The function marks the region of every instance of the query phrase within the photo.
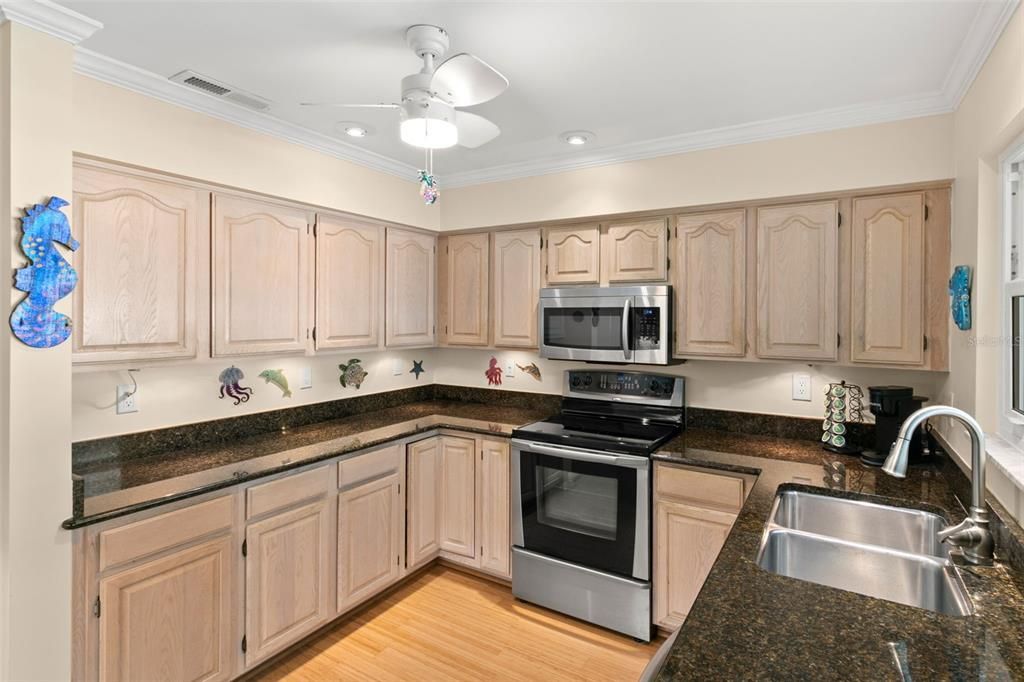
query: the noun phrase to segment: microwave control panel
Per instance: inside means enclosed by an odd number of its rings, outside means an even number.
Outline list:
[[[574,393],[588,393],[653,398],[668,398],[674,393],[676,383],[680,378],[661,375],[629,372],[576,370],[569,370],[569,386]]]
[[[658,307],[640,307],[632,309],[632,330],[631,334],[633,341],[632,350],[655,350],[660,349],[662,344],[661,333],[661,318],[662,310]]]

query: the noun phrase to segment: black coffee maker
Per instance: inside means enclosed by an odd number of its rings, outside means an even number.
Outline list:
[[[915,396],[913,388],[902,386],[869,386],[869,409],[875,416],[875,450],[866,450],[860,458],[863,463],[870,466],[882,466],[903,423],[909,415],[921,407],[928,397]],[[912,437],[909,452],[909,461],[913,463],[923,460],[923,438],[922,429],[918,429]]]

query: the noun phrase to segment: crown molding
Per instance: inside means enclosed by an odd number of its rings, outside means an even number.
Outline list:
[[[954,109],[958,107],[974,81],[1019,4],[1019,0],[992,0],[980,4],[966,36],[960,47],[954,60],[953,65],[944,82],[943,91]]]
[[[953,108],[943,93],[937,92],[915,98],[878,104],[852,106],[688,133],[615,146],[589,153],[550,157],[460,173],[445,174],[439,177],[442,189],[459,187],[576,170],[696,151],[887,122],[952,112]]]
[[[259,132],[300,145],[325,154],[410,181],[415,181],[419,173],[415,167],[376,153],[354,146],[301,126],[287,122],[267,114],[254,111],[194,90],[151,72],[79,47],[74,55],[74,69],[77,73]]]
[[[21,24],[76,45],[103,27],[102,23],[48,0],[1,0],[0,5],[0,24],[9,21]]]

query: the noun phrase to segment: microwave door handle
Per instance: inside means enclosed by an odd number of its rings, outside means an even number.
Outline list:
[[[624,359],[631,360],[630,336],[629,331],[629,318],[631,307],[631,300],[627,298],[624,303],[622,315],[621,336],[621,341],[623,349]]]

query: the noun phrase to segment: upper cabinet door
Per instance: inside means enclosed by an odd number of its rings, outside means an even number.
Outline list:
[[[435,296],[435,236],[392,228],[387,228],[386,287],[386,345],[390,347],[401,346],[428,346],[434,344]]]
[[[676,310],[676,355],[743,356],[746,350],[745,328],[746,212],[741,210],[677,216],[676,262],[679,266],[674,269]]]
[[[758,331],[757,352],[759,357],[816,360],[835,360],[837,355],[838,201],[826,201],[806,204],[759,208],[757,212],[757,327]]]
[[[443,328],[442,333],[446,344],[487,346],[489,322],[489,235],[484,233],[443,237],[443,252],[439,258],[440,284],[443,289],[440,304],[443,308],[440,317]]]
[[[851,299],[852,321],[852,340],[851,359],[856,362],[922,364],[924,360],[924,263],[925,253],[923,229],[924,215],[924,193],[905,194],[855,199],[853,203]]]
[[[608,225],[602,250],[604,257],[604,273],[603,280],[609,283],[648,281],[664,281],[667,276],[668,256],[667,252],[668,230],[668,218],[658,218],[652,220],[612,223]]]
[[[218,356],[306,350],[310,335],[310,290],[309,250],[310,215],[302,210],[245,198],[214,194],[213,355]]]
[[[536,348],[538,344],[537,333],[537,310],[540,282],[540,234],[538,229],[507,232],[495,232],[493,247],[494,299],[493,308],[494,346],[502,347]]]
[[[73,294],[74,322],[72,340],[73,362],[131,361],[170,358],[196,357],[199,300],[207,295],[209,194],[197,189],[123,173],[78,165],[74,167],[73,229],[81,244],[72,259],[81,279]]]
[[[546,280],[548,284],[598,284],[600,279],[600,230],[598,224],[560,227],[550,227],[545,229],[545,241],[547,245]]]
[[[316,239],[316,309],[315,344],[317,349],[352,348],[370,348],[380,346],[380,336],[384,263],[383,228],[353,220],[319,214],[317,218]]]

